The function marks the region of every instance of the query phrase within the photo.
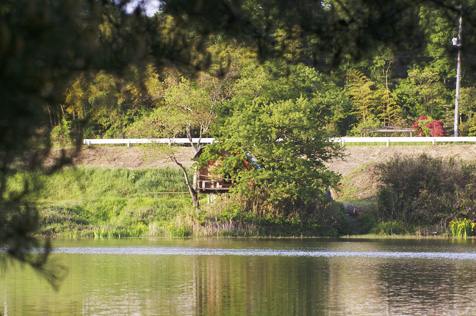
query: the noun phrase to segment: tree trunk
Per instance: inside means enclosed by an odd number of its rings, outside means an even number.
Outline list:
[[[198,209],[199,207],[199,203],[197,191],[194,189],[190,182],[188,178],[188,174],[185,168],[181,163],[177,161],[175,157],[172,157],[172,160],[182,169],[185,179],[186,184],[188,188],[190,194],[192,198],[193,204],[194,207]]]
[[[199,149],[199,144],[195,145],[194,146],[193,140],[191,128],[190,123],[186,128],[186,133],[190,143],[192,147],[195,151],[195,153],[197,153]]]

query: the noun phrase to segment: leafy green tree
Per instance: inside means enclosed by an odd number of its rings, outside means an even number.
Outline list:
[[[476,136],[476,87],[465,87],[465,88],[461,88],[460,93],[460,109],[462,114],[460,120],[461,118],[460,127],[460,135]]]
[[[382,121],[384,126],[392,125],[399,121],[401,109],[399,105],[398,105],[393,97],[391,92],[388,88],[383,86],[379,86],[375,93],[376,100],[378,104],[376,108],[377,117]]]
[[[176,138],[182,135],[187,127],[187,114],[177,112],[170,108],[166,107],[159,107],[150,114],[132,125],[128,131],[128,135],[145,138],[162,138],[171,139]],[[176,164],[180,167],[184,175],[185,182],[188,188],[194,207],[198,208],[199,206],[198,194],[189,179],[188,172],[178,157],[178,145],[171,141],[167,144],[153,143],[149,146],[146,146],[146,148],[152,147],[154,155],[164,156]]]
[[[451,47],[451,39],[456,36],[457,28],[452,25],[454,22],[447,13],[442,10],[435,10],[434,8],[422,6],[420,13],[421,19],[420,23],[425,28],[426,48],[423,55],[426,56],[427,61],[426,65],[436,72],[445,86],[450,82],[453,83],[456,72],[456,64],[454,58],[457,54],[448,54],[448,48]]]
[[[223,103],[223,88],[232,73],[227,73],[221,80],[204,74],[200,75],[194,82],[187,80],[182,77],[178,82],[169,79],[167,88],[165,92],[166,97],[165,102],[166,106],[173,115],[181,117],[183,124],[183,131],[185,135],[189,140],[195,151],[198,151],[202,137],[207,133],[216,116],[215,110],[218,104]],[[197,143],[192,142],[194,137],[199,138]]]
[[[398,60],[394,53],[389,47],[385,49],[381,49],[374,58],[374,69],[373,73],[376,78],[377,86],[376,92],[377,105],[377,117],[382,121],[384,126],[398,124],[397,122],[401,120],[401,108],[397,103],[392,93],[393,86],[392,81],[392,67]]]
[[[295,100],[285,100],[259,105],[253,101],[231,117],[227,122],[223,136],[216,145],[205,147],[211,155],[203,155],[203,161],[222,159],[222,168],[217,170],[223,175],[229,174],[236,178],[239,184],[236,188],[239,192],[251,193],[254,186],[264,190],[269,196],[269,200],[277,204],[284,201],[289,203],[298,202],[308,203],[314,200],[318,195],[322,197],[329,186],[335,186],[338,177],[331,172],[326,170],[324,163],[329,160],[339,155],[337,149],[333,143],[325,140],[328,135],[324,128],[315,128],[319,126],[324,127],[320,114],[321,109],[311,101],[303,98],[299,98]],[[220,159],[220,153],[224,151],[240,153]],[[251,161],[252,168],[248,170],[243,165],[244,160]]]
[[[266,198],[284,213],[289,215],[291,208],[305,218],[305,207],[300,212],[293,209],[293,205],[308,205],[324,199],[324,194],[329,186],[335,186],[338,176],[326,169],[325,162],[340,155],[338,147],[328,140],[329,134],[326,128],[326,118],[335,101],[332,97],[335,87],[316,71],[301,65],[289,68],[288,76],[283,77],[264,70],[270,67],[276,71],[280,69],[278,64],[267,64],[249,70],[237,83],[239,90],[228,106],[234,110],[219,128],[218,141],[205,149],[205,153],[199,158],[202,166],[210,160],[220,160],[221,164],[216,171],[224,176],[228,174],[237,180],[236,191],[253,196],[256,189],[265,194]],[[224,152],[231,154],[223,157]],[[292,89],[298,85],[301,89]]]
[[[159,80],[155,66],[148,64],[143,67],[128,66],[121,77],[104,71],[93,73],[81,73],[66,90],[64,104],[63,116],[73,120],[82,120],[86,122],[83,133],[87,137],[122,138],[130,124],[144,113],[148,112],[163,100],[163,83]]]
[[[365,124],[366,122],[371,121],[375,118],[374,113],[377,102],[374,90],[374,82],[370,80],[363,74],[359,72],[354,72],[350,74],[349,95],[351,96],[351,100],[355,106],[355,114],[358,116],[359,120]]]
[[[351,116],[351,104],[343,89],[334,84],[330,77],[302,64],[292,66],[288,66],[281,62],[272,61],[260,64],[251,61],[239,71],[236,79],[230,88],[231,92],[226,100],[220,104],[217,110],[217,120],[212,129],[213,136],[220,136],[222,132],[221,127],[226,125],[226,119],[233,115],[234,111],[240,111],[244,104],[251,102],[266,103],[302,97],[309,99],[319,98],[320,94],[325,94],[325,104],[322,108],[321,118],[333,135],[339,135],[345,133],[348,121]]]
[[[189,126],[188,113],[180,111],[172,107],[160,106],[144,117],[131,125],[128,130],[126,135],[130,137],[149,138],[149,139],[160,138],[164,138],[171,139],[179,137],[183,135]],[[151,144],[154,154],[164,156],[179,166],[183,172],[185,181],[192,199],[194,207],[199,207],[198,195],[192,184],[189,180],[188,172],[186,169],[177,157],[178,149],[176,144],[171,142],[166,144],[155,143]]]
[[[127,134],[132,137],[153,138],[173,138],[186,136],[189,140],[190,144],[197,152],[200,147],[202,137],[207,133],[216,116],[215,109],[218,103],[222,102],[223,96],[223,88],[231,73],[220,79],[205,74],[201,74],[194,80],[188,80],[183,77],[177,79],[173,76],[169,77],[164,92],[164,103],[136,122],[128,129]],[[177,157],[177,145],[172,143],[165,146],[158,144],[154,146],[157,151],[162,154],[175,163],[181,168],[193,202],[194,207],[199,207],[199,203],[197,193],[190,182],[187,171]],[[195,137],[199,140],[194,142]]]
[[[445,111],[449,107],[450,101],[449,96],[437,72],[433,69],[429,67],[423,68],[425,69],[415,68],[411,69],[408,73],[408,78],[401,81],[397,88],[395,90],[398,102],[401,103],[403,108],[409,113],[410,117],[418,117],[422,115],[429,115],[437,119],[441,119]]]
[[[248,1],[236,1],[230,2],[217,0],[203,1],[198,6],[190,6],[186,0],[164,0],[164,12],[177,16],[183,17],[181,21],[196,25],[202,30],[213,29],[226,35],[254,45],[260,58],[286,57],[291,53],[294,58],[301,58],[301,61],[327,69],[335,69],[345,56],[354,60],[365,56],[374,51],[382,43],[391,43],[400,48],[412,52],[422,47],[424,31],[419,22],[420,5],[432,4],[432,1],[412,1],[406,0],[378,1],[349,0],[301,1],[296,5],[284,0]],[[288,49],[301,39],[305,39],[300,46],[302,52]],[[444,1],[442,6],[451,5],[451,1]]]

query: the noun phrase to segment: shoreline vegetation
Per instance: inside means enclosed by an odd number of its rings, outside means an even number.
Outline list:
[[[408,162],[410,158],[386,157],[362,164],[350,172],[347,167],[332,165],[331,169],[341,168],[343,175],[337,194],[336,200],[325,213],[331,219],[308,220],[283,216],[271,212],[267,215],[260,214],[257,209],[251,210],[242,203],[243,196],[228,194],[218,196],[214,203],[208,204],[206,194],[199,195],[202,207],[198,210],[194,209],[180,170],[164,166],[157,168],[114,168],[91,166],[79,162],[78,166],[64,169],[52,175],[18,171],[8,184],[11,190],[21,192],[26,179],[38,189],[29,197],[40,211],[40,224],[38,235],[43,237],[88,238],[161,237],[264,237],[287,238],[324,237],[359,238],[445,238],[453,236],[472,238],[474,224],[464,211],[469,209],[474,197],[467,195],[465,205],[451,205],[461,210],[456,217],[457,210],[437,219],[424,218],[419,214],[405,218],[399,215],[391,216],[383,214],[382,193],[375,174],[375,168],[389,161]],[[468,164],[448,159],[418,156],[412,158],[421,170],[422,165],[431,165],[435,168],[448,165],[461,166],[467,170],[475,170]],[[428,188],[416,188],[414,183],[410,190],[428,192]],[[467,218],[469,228],[457,230]],[[436,211],[437,206],[432,204],[430,214]],[[445,192],[436,191],[438,195],[445,196]],[[412,205],[405,205],[405,210],[411,209]],[[351,163],[345,160],[341,164]],[[419,213],[425,208],[419,207]],[[466,173],[465,178],[472,178]],[[433,190],[437,190],[433,182]],[[357,157],[347,157],[351,160]],[[462,197],[461,191],[457,196]]]

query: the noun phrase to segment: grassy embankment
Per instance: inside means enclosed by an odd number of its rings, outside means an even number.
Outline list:
[[[39,233],[43,235],[73,237],[77,236],[94,237],[103,237],[136,236],[146,235],[153,236],[182,236],[187,234],[183,227],[174,220],[188,209],[190,204],[189,196],[179,192],[187,192],[181,171],[167,168],[161,169],[111,169],[87,167],[66,169],[49,176],[39,173],[29,175],[19,171],[9,184],[10,188],[20,190],[23,186],[23,179],[27,178],[41,188],[30,197],[37,205],[42,219]]]
[[[18,173],[9,184],[10,189],[22,190],[25,177],[40,188],[35,194],[30,196],[40,211],[41,223],[39,234],[46,236],[77,237],[92,237],[96,238],[113,237],[164,236],[170,237],[199,236],[298,236],[302,235],[300,223],[295,223],[281,219],[266,219],[248,218],[240,211],[234,198],[223,198],[218,208],[206,204],[206,196],[201,196],[202,209],[198,212],[191,207],[191,201],[180,170],[167,168],[151,169],[137,169],[85,167],[65,169],[52,175]],[[352,203],[365,209],[365,214],[350,220],[333,229],[332,234],[387,234],[386,230],[380,229],[375,216],[375,199],[372,195],[371,183],[362,179],[367,178],[372,167],[370,164],[359,168],[343,179],[339,200]],[[362,187],[356,188],[354,183],[360,183]]]
[[[9,191],[22,192],[26,180],[37,189],[28,198],[39,208],[41,218],[39,234],[44,236],[67,237],[92,237],[96,238],[153,236],[174,237],[197,236],[292,236],[301,234],[302,225],[282,218],[258,218],[241,213],[236,205],[240,203],[236,197],[221,197],[218,203],[207,205],[207,196],[201,195],[201,210],[192,209],[191,199],[184,181],[182,171],[168,168],[140,169],[83,167],[65,169],[52,175],[47,175],[40,173],[26,173],[18,171],[8,184]]]
[[[304,223],[299,220],[276,216],[259,217],[249,213],[241,212],[242,202],[238,196],[221,196],[215,204],[207,205],[207,196],[201,195],[201,210],[193,209],[190,196],[184,183],[183,174],[180,170],[167,168],[149,169],[139,169],[82,167],[64,169],[52,175],[26,173],[19,171],[8,184],[10,191],[22,191],[25,178],[40,188],[28,197],[40,211],[41,221],[39,234],[46,236],[77,237],[110,237],[173,236],[177,237],[192,236],[293,236],[337,235],[342,233],[342,227],[332,227],[328,224],[320,226],[315,222]],[[337,217],[344,218],[343,211],[337,207],[331,210]]]
[[[191,208],[191,201],[184,184],[183,175],[180,170],[165,168],[143,169],[134,169],[87,167],[82,166],[74,169],[65,169],[51,176],[39,174],[25,174],[20,171],[8,185],[20,191],[25,177],[41,185],[41,189],[31,198],[40,210],[42,217],[40,235],[77,237],[176,236],[299,236],[303,233],[303,223],[288,221],[284,218],[256,218],[240,211],[240,201],[235,197],[224,198],[213,206],[206,205],[206,196],[202,196],[202,209],[198,212]],[[366,149],[364,156],[352,151],[353,158],[346,161],[352,166],[345,171],[337,197],[338,201],[351,203],[359,208],[358,216],[350,217],[345,222],[343,212],[337,214],[342,221],[323,234],[329,235],[370,234],[381,236],[386,235],[432,235],[437,229],[415,221],[402,222],[394,219],[385,220],[377,210],[378,198],[377,178],[374,167],[390,157],[389,149],[378,148],[371,156]],[[440,226],[438,231],[440,235],[451,234],[450,230],[442,231]],[[313,235],[317,232],[322,232],[322,228],[318,228],[306,235]],[[437,153],[444,152],[443,147],[437,147]],[[409,188],[413,191],[429,192],[421,189]],[[447,148],[448,153],[455,154],[454,150]],[[464,152],[472,153],[467,147]],[[396,172],[400,177],[403,172]],[[384,160],[383,153],[388,154]]]

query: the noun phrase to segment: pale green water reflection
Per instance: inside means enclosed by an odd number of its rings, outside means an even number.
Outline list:
[[[69,268],[69,273],[58,292],[54,292],[47,283],[28,268],[10,267],[0,278],[1,286],[0,291],[1,313],[9,316],[20,315],[474,315],[476,311],[476,246],[474,241],[424,240],[339,241],[327,240],[232,240],[131,239],[111,240],[56,241],[55,245],[61,252],[52,257]],[[387,257],[385,253],[398,253],[397,257]]]

